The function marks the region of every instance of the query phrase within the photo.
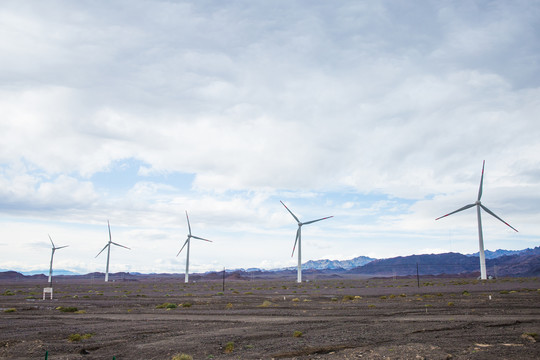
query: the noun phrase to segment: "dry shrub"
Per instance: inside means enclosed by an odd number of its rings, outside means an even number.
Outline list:
[[[259,305],[259,307],[270,307],[275,306],[277,305],[273,303],[270,301],[266,300],[262,303],[264,304]]]
[[[171,360],[193,360],[193,357],[191,355],[185,354],[177,354],[173,356]]]
[[[234,350],[235,345],[234,342],[231,341],[229,342],[225,345],[225,353],[232,353]]]

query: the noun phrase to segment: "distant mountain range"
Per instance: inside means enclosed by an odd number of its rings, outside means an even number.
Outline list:
[[[21,271],[20,273],[27,276],[40,275],[42,274],[48,276],[49,274],[49,269],[45,270],[41,270],[25,271]],[[80,273],[62,269],[58,269],[58,270],[54,269],[53,276],[60,275],[80,275]],[[11,271],[10,270],[4,269],[0,269],[0,273],[1,272]]]
[[[373,276],[415,276],[417,272],[421,275],[449,275],[472,276],[479,272],[479,262],[477,254],[443,253],[445,254],[432,254],[414,255],[384,259],[376,259],[360,256],[350,260],[311,260],[303,264],[303,270],[308,274],[327,277],[360,275]],[[495,276],[540,276],[540,246],[532,249],[485,251],[488,275]],[[293,276],[296,272],[296,267],[268,270],[255,268],[227,270],[226,276],[239,279],[258,277],[284,277]],[[48,271],[17,272],[0,269],[0,279],[29,277],[36,278],[46,277]],[[110,276],[126,281],[144,277],[174,277],[180,274],[151,274],[129,273],[117,273]],[[105,275],[99,272],[82,275],[66,270],[54,270],[55,277],[59,278],[72,276],[89,279],[99,278]],[[193,278],[219,278],[223,272],[210,272],[203,274],[192,274]]]
[[[530,251],[532,249],[516,250],[507,250],[499,249],[495,251],[485,250],[485,258],[488,259],[492,259],[508,255],[518,255],[518,254]],[[472,254],[468,254],[465,256],[473,256],[477,257],[479,256],[479,252],[477,252]]]
[[[477,256],[464,255],[457,253],[445,253],[443,254],[415,255],[375,260],[363,266],[348,271],[348,273],[376,276],[406,276],[417,275],[417,270],[420,275],[445,275],[453,274],[470,275],[479,273],[479,260]],[[540,246],[533,249],[526,249],[511,255],[503,255],[494,258],[486,259],[486,265],[488,275],[495,276],[536,276],[540,275]],[[498,253],[503,254],[504,251],[499,250]]]
[[[376,259],[363,256],[359,256],[350,260],[330,260],[326,259],[320,260],[311,260],[303,264],[301,268],[308,270],[308,269],[323,270],[335,270],[339,269],[348,270],[358,267],[362,266]],[[294,269],[297,267],[292,267],[288,269]]]

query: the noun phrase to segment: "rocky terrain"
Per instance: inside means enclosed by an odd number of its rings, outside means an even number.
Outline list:
[[[540,282],[538,278],[502,278],[484,281],[467,278],[423,278],[418,288],[417,278],[325,279],[299,284],[289,280],[227,280],[224,287],[222,280],[206,280],[185,284],[179,275],[159,278],[127,279],[104,283],[102,279],[79,279],[72,277],[54,280],[54,300],[42,300],[42,291],[46,281],[30,278],[0,281],[0,359],[44,359],[47,352],[50,359],[171,359],[176,355],[184,354],[195,359],[509,359],[527,359],[540,358]]]

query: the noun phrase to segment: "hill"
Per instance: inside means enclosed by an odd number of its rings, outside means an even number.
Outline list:
[[[509,250],[499,249],[495,251],[485,250],[485,255],[486,259],[493,259],[498,258],[503,256],[514,255],[536,255],[540,254],[540,247],[537,247],[532,249],[528,248],[523,250]],[[478,252],[471,254],[467,254],[467,256],[473,256],[478,257],[479,253]]]
[[[330,278],[348,276],[411,276],[416,274],[441,276],[445,275],[460,276],[476,276],[479,271],[479,260],[477,256],[467,255],[456,253],[446,253],[442,254],[428,254],[404,256],[385,259],[374,259],[362,256],[349,260],[311,260],[303,264],[303,273],[314,278]],[[535,248],[517,251],[509,250],[498,250],[490,253],[490,258],[485,259],[488,275],[497,277],[540,276],[540,246]],[[283,269],[265,270],[255,268],[228,270],[225,275],[226,279],[233,280],[268,279],[287,279],[296,277],[296,267]],[[172,279],[183,278],[184,274],[148,274],[119,272],[110,275],[111,281],[133,281],[153,279]],[[37,279],[46,281],[47,277],[43,274],[29,275],[13,271],[0,271],[0,281],[15,281]],[[90,280],[104,279],[104,274],[100,272],[91,273],[83,275],[75,275],[67,273],[53,276],[57,280],[75,279]],[[192,280],[222,280],[223,274],[220,270],[201,274],[191,274]]]
[[[435,254],[413,255],[409,256],[375,260],[365,265],[348,271],[347,273],[352,274],[372,275],[381,276],[405,276],[416,275],[417,271],[421,275],[436,275],[449,274],[472,275],[479,271],[479,261],[478,257],[464,255],[457,253],[445,253],[443,254]],[[533,249],[529,249],[513,255],[506,255],[486,260],[486,266],[488,275],[495,276],[536,276],[540,275],[540,246]]]
[[[343,269],[347,270],[362,266],[376,259],[371,258],[363,256],[359,256],[350,260],[330,260],[326,259],[320,260],[311,260],[303,264],[301,268],[305,269],[328,270]]]

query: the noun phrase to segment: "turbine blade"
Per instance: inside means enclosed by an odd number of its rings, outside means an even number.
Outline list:
[[[186,209],[186,215],[188,226],[190,236],[191,234],[191,230],[190,223],[187,211]]]
[[[48,236],[50,240],[54,250],[55,246],[50,235],[48,233]]]
[[[213,242],[210,240],[199,237],[195,236],[191,236],[191,237],[196,239],[205,241],[209,242]]]
[[[105,247],[96,255],[96,259],[109,245],[110,247],[110,244],[108,242],[106,246],[105,244]]]
[[[481,179],[479,190],[478,196],[477,200],[480,201],[482,195],[483,185],[484,168],[485,164],[485,160],[484,159],[483,163]]]
[[[54,248],[55,250],[65,248],[69,246],[70,245],[65,245],[67,246],[62,246]]]
[[[480,205],[485,211],[499,220],[509,227],[513,229],[514,231],[518,232],[518,230],[513,227],[499,217],[494,213],[488,209],[488,208],[481,204]]]
[[[132,250],[130,248],[117,243],[111,241],[111,244],[113,244],[117,246],[123,247],[124,248]]]
[[[301,222],[298,219],[286,205],[280,200],[280,201],[282,204],[293,217],[299,224]]]
[[[309,221],[302,224],[305,225],[320,221],[326,219],[332,218],[334,216],[328,216],[330,217],[326,217],[315,220]]]
[[[109,220],[107,221],[108,223],[109,239],[109,242],[112,242],[112,239],[110,225]]]
[[[295,249],[298,241],[300,229],[300,228],[299,226],[296,234],[295,244],[294,242],[293,250],[291,256],[292,258],[294,255]]]
[[[438,220],[440,219],[448,216],[453,214],[467,209],[472,207],[476,205],[477,204],[469,204],[459,209],[447,214],[437,218],[434,220]]]
[[[178,253],[177,256],[181,253],[184,247],[185,247],[189,240],[189,237],[188,237],[185,242],[184,244]]]

